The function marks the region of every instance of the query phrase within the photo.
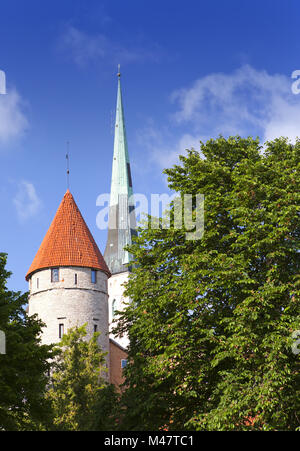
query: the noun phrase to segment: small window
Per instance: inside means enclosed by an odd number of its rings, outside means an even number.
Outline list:
[[[75,274],[75,275],[75,281],[74,282],[76,286],[78,281],[77,274]]]
[[[64,334],[64,324],[62,323],[60,324],[59,325],[59,338],[61,339]]]
[[[96,323],[94,326],[94,333],[96,333],[98,329],[98,327]]]
[[[121,359],[121,367],[122,369],[126,367],[127,365],[127,359]]]
[[[91,270],[91,283],[96,284],[96,270]]]
[[[51,282],[59,282],[59,269],[57,268],[52,268],[51,271]]]
[[[37,278],[37,289],[39,289],[39,278]]]

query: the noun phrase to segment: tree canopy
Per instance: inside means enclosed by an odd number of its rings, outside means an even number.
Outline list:
[[[25,310],[28,298],[26,293],[9,291],[6,285],[11,273],[6,270],[6,254],[0,252],[0,329],[5,335],[6,346],[5,353],[0,355],[0,430],[35,430],[45,427],[51,420],[49,404],[45,399],[48,372],[50,368],[49,360],[52,356],[51,346],[41,345],[40,336],[42,324],[35,316],[28,316]]]
[[[189,150],[186,156],[180,156],[180,164],[164,171],[168,178],[169,187],[180,195],[202,193],[205,197],[204,234],[201,239],[186,240],[184,228],[178,230],[171,221],[171,228],[141,228],[135,242],[129,249],[135,261],[126,292],[132,301],[120,316],[120,322],[115,332],[129,334],[130,342],[123,405],[123,417],[120,428],[132,430],[158,429],[229,430],[294,430],[300,427],[300,395],[299,356],[292,352],[292,333],[300,328],[299,275],[299,258],[300,140],[293,145],[283,138],[260,145],[258,139],[235,137],[226,138],[220,137],[201,144],[201,151]],[[171,219],[175,211],[171,206]]]
[[[105,377],[107,370],[105,363],[106,354],[100,348],[97,342],[99,333],[95,333],[90,340],[86,340],[86,326],[70,328],[55,348],[56,356],[52,369],[51,380],[51,387],[46,396],[51,402],[54,413],[53,427],[57,430],[80,431],[102,430],[114,428],[115,423],[115,417],[117,397],[114,387],[108,384]]]

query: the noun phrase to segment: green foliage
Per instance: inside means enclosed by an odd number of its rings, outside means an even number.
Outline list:
[[[292,332],[300,329],[299,278],[299,161],[300,141],[293,145],[283,138],[267,143],[261,148],[258,139],[236,137],[220,138],[201,144],[201,153],[191,150],[180,158],[182,164],[167,170],[169,186],[180,195],[201,193],[205,195],[205,231],[202,239],[191,241],[185,240],[185,231],[174,228],[142,229],[130,249],[136,263],[127,287],[127,295],[133,300],[123,313],[117,331],[121,333],[128,333],[130,338],[129,363],[126,369],[126,388],[123,398],[123,414],[121,428],[135,430],[155,429],[236,430],[294,430],[300,427],[300,395],[299,356],[291,352]]]
[[[47,381],[47,373],[49,369],[48,359],[52,357],[51,346],[40,345],[40,336],[42,324],[34,316],[28,317],[24,308],[27,303],[27,294],[9,291],[6,286],[7,279],[12,275],[5,269],[6,263],[6,257],[5,253],[0,253],[0,330],[4,332],[6,337],[6,354],[0,354],[0,430],[36,430],[45,428],[51,420],[49,404],[44,397]]]
[[[113,387],[105,382],[104,374],[107,370],[105,364],[105,355],[98,346],[97,339],[100,333],[95,333],[89,341],[86,340],[86,325],[69,329],[55,349],[57,355],[53,366],[52,385],[48,392],[47,397],[51,402],[54,413],[54,429],[58,430],[81,431],[111,429],[115,423],[114,413],[116,408],[117,396]]]

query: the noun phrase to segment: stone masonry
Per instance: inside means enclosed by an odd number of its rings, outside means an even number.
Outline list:
[[[30,286],[29,309],[29,315],[37,314],[40,319],[46,324],[41,338],[43,344],[49,344],[59,342],[59,326],[61,323],[65,334],[69,328],[76,326],[80,326],[87,323],[87,339],[91,338],[95,330],[101,333],[99,339],[99,344],[104,352],[109,352],[108,321],[108,313],[107,274],[101,271],[96,271],[96,283],[92,283],[90,268],[74,267],[59,267],[59,282],[51,282],[51,269],[42,269],[32,274],[29,281]]]

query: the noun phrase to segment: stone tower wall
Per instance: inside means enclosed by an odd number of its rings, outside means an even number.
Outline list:
[[[91,278],[91,269],[78,267],[59,267],[59,282],[51,282],[51,269],[45,269],[35,272],[31,277],[29,281],[30,290],[28,315],[36,314],[46,325],[43,330],[42,339],[43,344],[59,343],[59,324],[63,324],[65,334],[69,328],[87,323],[87,339],[91,338],[94,332],[94,326],[97,325],[97,331],[101,332],[99,339],[99,344],[104,352],[109,352],[108,321],[108,305],[107,282],[108,276],[102,271],[96,271],[96,283],[92,283]],[[75,284],[75,274],[77,274],[77,284]]]

